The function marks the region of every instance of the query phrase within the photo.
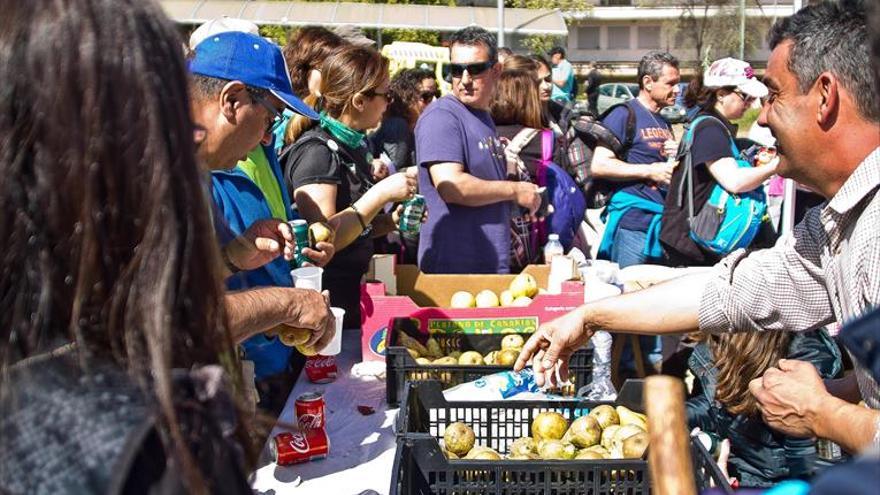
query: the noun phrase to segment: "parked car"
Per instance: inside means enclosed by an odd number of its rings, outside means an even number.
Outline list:
[[[634,83],[607,83],[599,86],[599,94],[597,104],[597,108],[600,115],[614,105],[628,101],[637,97],[639,93],[639,86]],[[674,124],[683,122],[687,120],[687,113],[685,109],[682,105],[677,104],[672,106],[661,109],[660,114],[663,117],[669,122]]]
[[[607,83],[599,85],[597,104],[597,109],[600,115],[604,113],[609,108],[614,105],[628,101],[636,97],[639,92],[639,85],[632,83]]]
[[[672,124],[682,123],[688,120],[688,115],[686,110],[682,105],[677,104],[660,109],[660,115]]]

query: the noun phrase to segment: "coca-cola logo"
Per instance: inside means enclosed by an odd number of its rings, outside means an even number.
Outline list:
[[[319,356],[308,359],[304,367],[311,368],[328,368],[334,366],[335,362],[335,358],[332,356]]]
[[[292,449],[300,453],[307,453],[309,450],[309,446],[308,441],[304,434],[300,433],[293,433],[289,440],[289,444]]]
[[[300,427],[304,429],[315,428],[322,424],[322,414],[301,414],[298,418],[298,423]]]

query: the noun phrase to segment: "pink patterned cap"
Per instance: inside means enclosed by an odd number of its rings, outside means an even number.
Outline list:
[[[714,62],[704,74],[703,80],[704,86],[708,88],[735,87],[747,95],[757,98],[762,98],[768,94],[768,90],[766,86],[755,78],[754,71],[750,64],[744,61],[732,58],[724,58]]]

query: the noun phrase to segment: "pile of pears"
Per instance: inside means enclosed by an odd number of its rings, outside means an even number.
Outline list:
[[[500,349],[488,353],[484,356],[476,351],[452,351],[445,355],[436,339],[430,337],[424,345],[404,332],[400,332],[398,336],[398,342],[405,347],[418,364],[423,365],[496,365],[513,366],[524,344],[524,336],[517,334],[507,334],[502,339]]]
[[[514,278],[507,289],[498,294],[488,289],[483,290],[475,295],[467,291],[458,291],[452,295],[449,306],[456,309],[473,308],[510,307],[520,307],[529,306],[535,296],[541,292],[538,286],[537,281],[531,274],[521,273]]]
[[[612,459],[644,459],[649,443],[646,416],[622,406],[599,405],[587,415],[577,418],[570,424],[562,414],[552,411],[545,411],[536,416],[531,425],[531,437],[523,437],[516,440],[510,445],[506,457],[488,447],[476,445],[474,431],[464,423],[459,422],[448,425],[444,434],[443,449],[448,459],[519,460],[589,460]]]

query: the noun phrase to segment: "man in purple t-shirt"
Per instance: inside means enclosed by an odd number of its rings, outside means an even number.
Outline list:
[[[532,215],[540,205],[540,197],[534,184],[507,180],[503,149],[488,111],[501,68],[497,60],[497,48],[494,36],[482,28],[473,26],[458,31],[449,38],[453,94],[433,102],[420,117],[415,130],[417,161],[421,168],[419,176],[420,191],[427,201],[428,221],[422,226],[419,249],[419,265],[422,271],[429,273],[508,273],[510,252],[510,221],[512,209],[516,207],[527,208]]]

